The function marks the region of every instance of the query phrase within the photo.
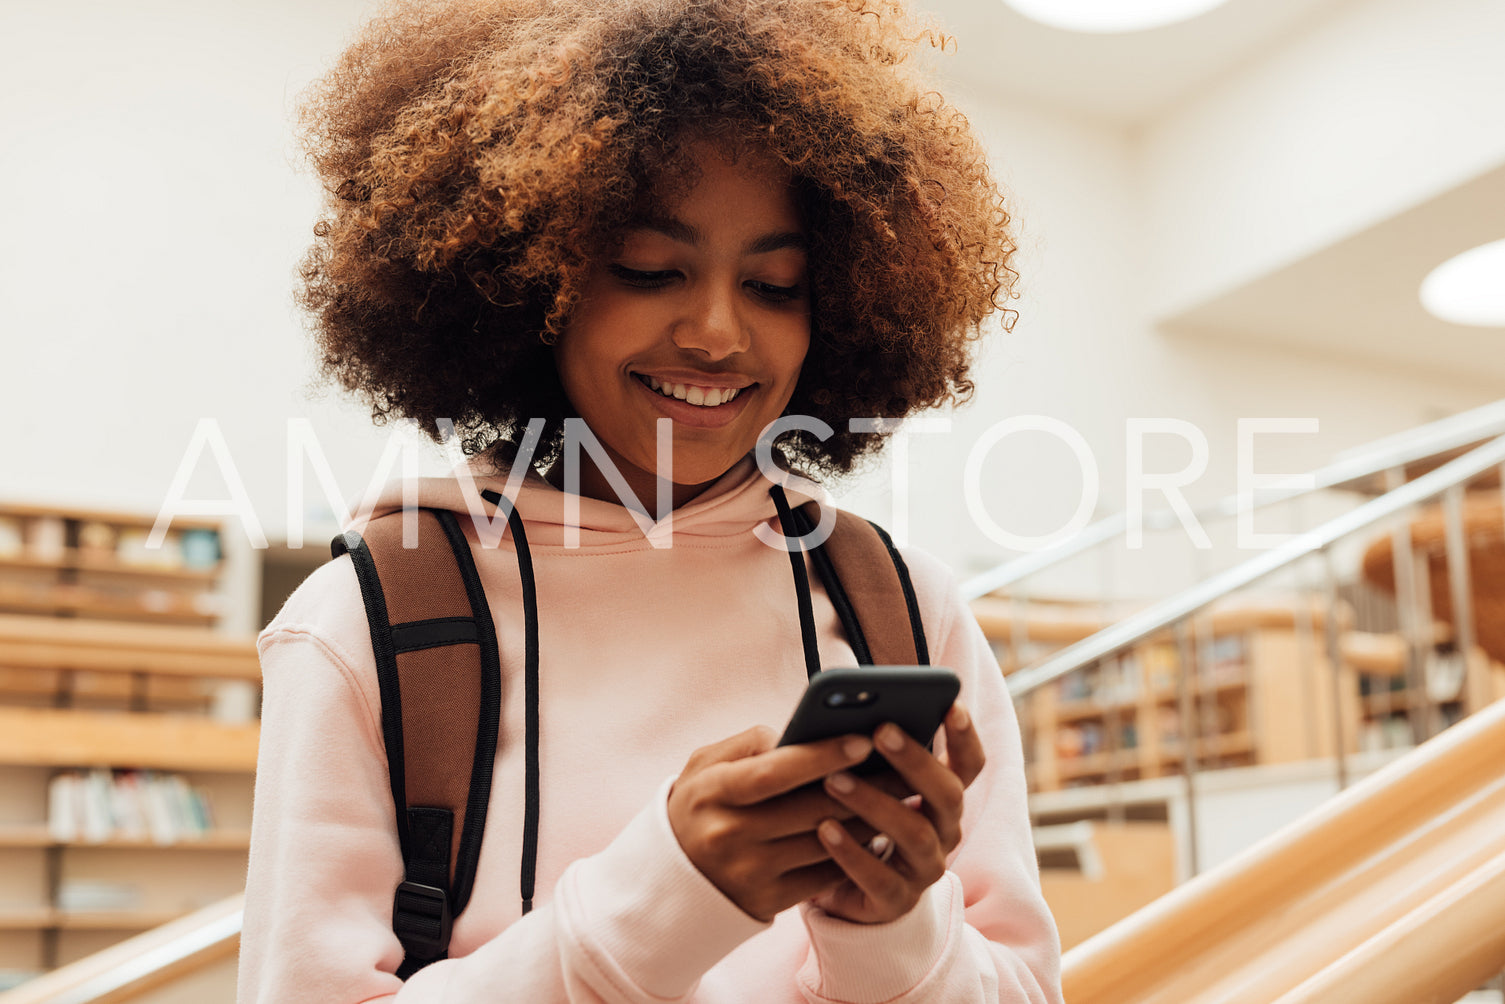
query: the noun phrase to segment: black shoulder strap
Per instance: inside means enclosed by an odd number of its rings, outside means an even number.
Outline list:
[[[917,599],[908,568],[888,534],[875,523],[837,509],[835,528],[824,544],[812,553],[812,560],[843,623],[860,662],[887,665],[930,665],[928,646]],[[818,524],[819,505],[812,501],[799,508],[811,528]],[[858,651],[859,640],[868,651]]]
[[[876,524],[839,509],[835,511],[836,522],[825,543],[811,551],[811,561],[821,579],[859,664],[898,665],[929,665],[930,660],[924,628],[908,568],[888,534]],[[819,504],[813,501],[791,510],[780,485],[770,489],[787,536],[802,537],[814,531],[820,516]],[[791,553],[797,588],[800,594],[802,627],[808,651],[814,639],[813,623],[807,623],[803,562],[797,553]]]
[[[360,534],[351,532],[333,539],[332,555],[351,554],[361,590],[376,660],[389,773],[405,875],[394,896],[393,927],[407,954],[398,975],[404,979],[428,963],[446,957],[453,918],[462,912],[471,896],[489,799],[501,704],[500,661],[495,631],[469,546],[451,512],[419,509],[417,547],[403,547],[403,513],[372,519]]]

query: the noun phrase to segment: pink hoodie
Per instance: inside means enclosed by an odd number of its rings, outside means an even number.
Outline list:
[[[807,682],[789,557],[754,538],[755,525],[779,529],[767,481],[748,457],[672,518],[671,537],[650,541],[625,506],[579,499],[579,546],[572,546],[569,497],[530,472],[516,496],[534,558],[540,617],[541,810],[535,908],[522,917],[518,895],[523,806],[522,607],[510,536],[495,551],[482,549],[457,478],[423,478],[406,484],[418,504],[454,509],[472,545],[500,639],[504,709],[486,832],[471,904],[455,923],[449,957],[402,982],[394,975],[404,953],[391,928],[393,894],[403,872],[387,778],[372,644],[352,563],[342,556],[310,574],[258,639],[265,691],[238,991],[239,1004],[361,1004],[365,1002],[706,1002],[1061,1002],[1058,935],[1041,893],[1030,833],[1017,722],[994,656],[945,567],[925,553],[905,548],[935,664],[954,668],[987,750],[988,765],[968,790],[961,842],[946,873],[905,917],[879,926],[846,922],[805,904],[763,924],[732,903],[685,857],[667,821],[667,790],[693,750],[760,723],[781,730]],[[855,664],[833,607],[811,571],[822,667]],[[402,506],[402,484],[384,489],[376,513]],[[472,460],[477,490],[505,485]],[[810,497],[786,485],[793,506]]]

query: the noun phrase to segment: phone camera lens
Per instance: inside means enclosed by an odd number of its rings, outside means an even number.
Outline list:
[[[846,695],[842,692],[838,691],[830,694],[825,698],[825,704],[829,707],[838,707],[844,704],[846,700]]]

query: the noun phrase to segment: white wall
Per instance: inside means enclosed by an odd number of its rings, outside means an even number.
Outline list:
[[[1200,92],[1145,130],[1142,162],[1153,315],[1166,319],[1505,163],[1505,6],[1494,0],[1367,0],[1342,5],[1308,31],[1259,61]]]
[[[9,197],[0,254],[0,328],[6,377],[0,412],[4,436],[0,497],[157,511],[201,416],[216,419],[259,516],[275,534],[282,526],[285,427],[288,416],[312,416],[342,481],[355,491],[382,445],[360,407],[304,396],[310,367],[291,297],[297,263],[319,205],[311,177],[299,173],[291,129],[292,97],[333,55],[367,5],[362,1],[310,4],[289,0],[225,6],[186,2],[49,4],[40,0],[10,0],[0,10],[0,107],[7,137],[0,151],[0,180]],[[224,497],[225,485],[207,455],[189,490],[195,496]]]
[[[1021,232],[1019,321],[1011,334],[996,334],[982,355],[975,401],[955,416],[955,434],[912,462],[914,538],[966,571],[1018,554],[994,543],[968,515],[961,472],[968,452],[987,428],[1010,416],[1043,415],[1062,420],[1085,437],[1100,470],[1100,510],[1121,511],[1126,503],[1126,443],[1129,418],[1169,417],[1192,423],[1205,434],[1209,446],[1207,473],[1184,490],[1192,505],[1209,503],[1236,491],[1237,422],[1242,417],[1312,417],[1320,423],[1318,434],[1259,437],[1253,467],[1261,476],[1294,473],[1318,466],[1340,450],[1492,400],[1489,387],[1415,374],[1389,365],[1234,342],[1168,336],[1154,326],[1148,263],[1153,227],[1149,224],[1140,139],[1091,121],[1075,120],[981,94],[974,85],[956,88],[957,102],[987,138],[998,173],[1010,191]],[[1021,535],[1047,534],[1071,518],[1083,486],[1076,459],[1059,440],[1039,432],[1005,439],[984,469],[989,511],[1001,526]],[[1158,551],[1117,549],[1110,561],[1116,594],[1147,595],[1188,582],[1194,572],[1226,566],[1253,553],[1236,549],[1233,525],[1207,526],[1216,552],[1195,554],[1185,534],[1172,534],[1171,561]],[[1105,565],[1094,557],[1075,562],[1036,584],[1041,591],[1093,596],[1099,591]],[[1143,470],[1157,474],[1178,471],[1191,461],[1191,448],[1177,436],[1146,439]],[[1295,527],[1282,512],[1272,512],[1256,520],[1258,533],[1281,533]],[[862,499],[879,518],[891,511],[891,501],[874,489]],[[1309,521],[1343,506],[1315,501],[1299,516]],[[1164,497],[1151,494],[1144,504],[1159,508]],[[915,437],[916,455],[929,438]]]
[[[275,539],[286,527],[286,428],[289,418],[310,418],[345,498],[358,494],[371,478],[389,432],[372,429],[364,409],[337,396],[309,397],[311,363],[290,295],[318,204],[311,178],[298,172],[290,122],[293,97],[333,56],[371,5],[363,0],[307,5],[288,0],[229,7],[188,3],[50,5],[38,0],[12,0],[0,9],[0,101],[8,139],[0,153],[0,183],[11,194],[0,253],[0,327],[7,378],[0,402],[0,497],[156,510],[165,497],[200,417],[214,417],[266,533]],[[1191,111],[1143,141],[1112,128],[957,87],[953,92],[986,137],[1013,203],[1022,238],[1020,321],[1012,334],[991,338],[981,359],[976,400],[956,414],[951,436],[913,440],[910,538],[965,571],[1010,555],[972,521],[961,492],[964,459],[985,429],[1010,416],[1041,414],[1066,422],[1086,439],[1101,470],[1101,512],[1124,506],[1126,419],[1169,416],[1200,426],[1210,442],[1209,472],[1185,493],[1195,504],[1233,491],[1235,423],[1240,416],[1316,416],[1321,434],[1260,441],[1259,471],[1297,471],[1361,441],[1480,403],[1488,393],[1346,361],[1167,338],[1153,329],[1156,240],[1176,243],[1160,272],[1186,273],[1198,203],[1239,180],[1226,158],[1204,157],[1170,172],[1178,144],[1216,145]],[[1076,506],[1082,483],[1071,454],[1054,438],[1031,432],[1000,444],[984,469],[990,515],[1016,534],[1042,534],[1061,526]],[[1116,562],[1119,592],[1143,593],[1192,574],[1189,552],[1176,562],[1123,553]],[[857,505],[887,521],[893,518],[888,469],[879,466],[852,493]],[[1241,93],[1287,65],[1302,66],[1314,41],[1301,40],[1226,86]],[[1464,24],[1471,0],[1438,5],[1443,40],[1473,52]],[[1174,471],[1190,456],[1184,444],[1163,436],[1148,443],[1147,468]],[[1051,590],[1089,592],[1099,586],[1100,565],[1089,562],[1046,583]],[[227,487],[206,454],[188,488],[191,496],[224,498]],[[1308,157],[1313,178],[1353,169],[1342,151],[1322,148]],[[1271,107],[1250,105],[1264,129],[1305,127]],[[1395,20],[1393,0],[1353,6],[1350,16]],[[1405,106],[1407,129],[1449,111]],[[302,507],[317,514],[324,506],[310,473]],[[1367,180],[1381,198],[1384,176]],[[1226,241],[1205,253],[1233,254]],[[435,451],[427,471],[446,467]]]

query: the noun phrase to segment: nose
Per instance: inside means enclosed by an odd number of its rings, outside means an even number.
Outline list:
[[[674,325],[672,336],[675,344],[682,349],[699,352],[709,361],[720,360],[747,350],[750,346],[750,336],[738,309],[736,297],[739,291],[728,287],[722,283],[704,283],[696,295],[690,299],[685,315]]]

